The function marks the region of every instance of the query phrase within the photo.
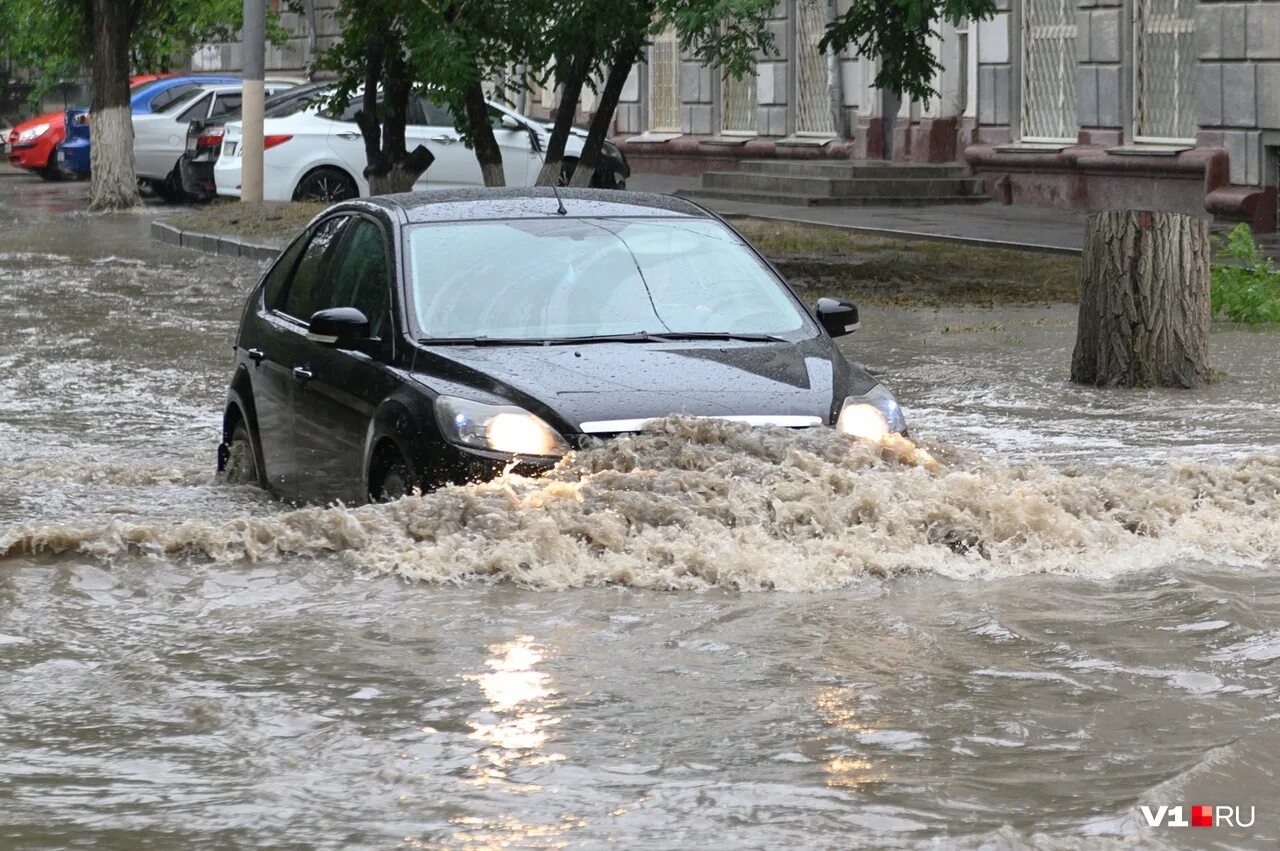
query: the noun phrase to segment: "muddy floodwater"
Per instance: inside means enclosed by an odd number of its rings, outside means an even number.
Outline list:
[[[0,176],[0,848],[396,848],[1274,847],[1280,839],[1280,377],[1277,333],[1220,329],[1212,340],[1220,382],[1202,392],[1101,392],[1066,385],[1075,314],[1069,307],[942,311],[868,308],[846,351],[886,377],[936,466],[907,446],[882,454],[821,430],[799,433],[680,422],[573,457],[548,478],[455,488],[381,507],[292,509],[253,490],[218,485],[212,475],[234,323],[260,266],[161,247],[147,240],[148,214],[102,218],[79,213],[82,188]],[[1139,806],[1252,806],[1251,827],[1148,828]]]

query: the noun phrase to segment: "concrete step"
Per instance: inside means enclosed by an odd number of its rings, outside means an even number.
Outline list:
[[[945,163],[901,164],[876,161],[856,162],[845,160],[745,160],[740,163],[740,171],[749,173],[822,177],[879,178],[906,177],[924,177],[955,178],[968,177],[970,173],[968,167],[962,164]]]
[[[828,207],[878,206],[895,207],[908,207],[938,205],[942,204],[955,205],[982,204],[990,201],[990,197],[980,194],[929,196],[907,196],[895,195],[873,196],[838,196],[808,195],[795,193],[702,188],[676,190],[676,195],[694,200],[737,201],[742,203],[767,204],[801,207],[823,206]]]
[[[982,194],[984,187],[983,180],[969,177],[937,178],[915,175],[904,177],[822,177],[738,172],[707,172],[702,175],[702,188],[710,190],[725,190],[774,193],[828,197],[933,197]]]

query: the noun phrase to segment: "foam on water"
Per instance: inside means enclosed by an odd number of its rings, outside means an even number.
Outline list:
[[[1183,558],[1209,558],[1257,566],[1280,558],[1280,455],[1257,456],[1229,466],[1184,462],[1160,469],[1064,469],[1006,464],[937,448],[941,464],[905,440],[878,446],[859,445],[829,430],[752,429],[725,422],[671,419],[655,424],[643,435],[619,439],[570,456],[543,479],[506,476],[488,483],[451,487],[381,506],[304,508],[272,516],[162,523],[21,526],[0,533],[0,555],[79,552],[107,559],[130,551],[165,557],[196,555],[222,562],[271,560],[291,555],[337,554],[357,567],[433,582],[504,580],[529,588],[558,589],[613,583],[659,589],[825,590],[865,578],[921,570],[960,580],[1056,571],[1102,578]]]

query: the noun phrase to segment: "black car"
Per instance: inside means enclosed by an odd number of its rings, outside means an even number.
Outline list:
[[[665,196],[608,191],[537,188],[403,194],[339,203],[321,214],[289,245],[249,296],[235,346],[235,367],[225,412],[219,468],[231,482],[256,483],[292,500],[360,502],[494,476],[512,463],[526,473],[548,468],[563,454],[593,440],[639,431],[646,421],[675,413],[789,427],[832,426],[870,440],[905,429],[901,410],[888,389],[841,354],[831,339],[858,327],[857,309],[846,302],[821,298],[812,315],[769,263],[723,220],[689,201]]]
[[[241,112],[236,110],[202,120],[189,121],[184,151],[177,168],[182,190],[186,195],[198,200],[207,201],[217,196],[213,169],[221,153],[225,124],[241,120]],[[271,96],[264,101],[264,118],[276,118],[291,115],[330,92],[335,86],[331,83],[314,83],[289,89]]]

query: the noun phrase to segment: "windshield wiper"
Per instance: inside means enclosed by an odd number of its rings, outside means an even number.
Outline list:
[[[693,340],[727,340],[753,342],[789,342],[780,337],[767,334],[716,332],[668,332],[652,333],[642,331],[632,333],[559,338],[545,341],[547,345],[566,345],[617,342],[671,342]]]
[[[719,332],[670,332],[652,333],[641,331],[629,333],[551,338],[512,338],[483,336],[451,338],[421,338],[418,342],[425,345],[517,346],[551,346],[621,342],[625,343],[670,342],[693,340],[718,340],[756,342],[790,342],[783,338],[767,334]]]
[[[476,337],[439,338],[419,338],[418,343],[425,345],[456,345],[479,346],[545,346],[555,342],[537,338],[513,338],[478,336]]]

